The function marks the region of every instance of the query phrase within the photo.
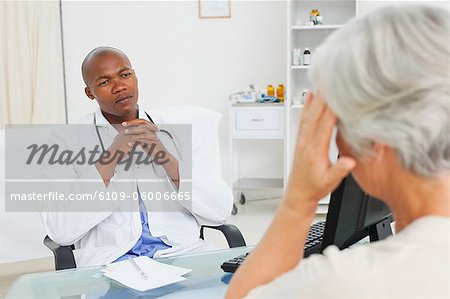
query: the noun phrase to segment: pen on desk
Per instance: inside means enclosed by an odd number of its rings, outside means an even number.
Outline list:
[[[128,257],[128,261],[133,265],[145,281],[146,280],[148,279],[148,276],[146,274],[139,266],[134,260],[132,257]]]

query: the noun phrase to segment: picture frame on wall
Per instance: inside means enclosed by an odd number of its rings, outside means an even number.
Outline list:
[[[198,4],[199,18],[202,19],[226,18],[231,18],[231,0],[198,0]]]

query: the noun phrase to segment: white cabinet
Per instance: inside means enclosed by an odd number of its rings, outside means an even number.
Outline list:
[[[245,203],[246,199],[244,194],[244,190],[260,190],[273,194],[277,194],[276,190],[279,190],[277,197],[281,195],[283,186],[283,178],[241,178],[240,173],[240,162],[236,163],[235,158],[239,161],[239,151],[233,148],[242,140],[247,139],[264,139],[283,140],[285,136],[284,118],[285,114],[284,105],[279,103],[266,103],[262,104],[258,103],[248,103],[244,104],[230,103],[230,126],[229,151],[231,164],[230,175],[230,186],[233,186],[233,193],[238,196],[241,204]],[[237,211],[236,205],[233,210],[234,215]],[[271,198],[274,196],[269,196],[263,198]],[[235,168],[237,173],[235,174]]]
[[[308,79],[308,75],[309,65],[294,65],[292,57],[294,49],[301,49],[302,53],[305,48],[309,48],[311,53],[311,64],[314,65],[314,57],[315,49],[332,33],[336,30],[343,27],[347,21],[356,16],[358,2],[356,0],[350,1],[346,0],[340,1],[288,1],[287,8],[287,29],[288,43],[287,47],[288,51],[286,68],[287,72],[285,121],[286,132],[284,149],[285,153],[284,177],[287,178],[290,172],[300,119],[300,115],[303,107],[302,103],[294,105],[294,98],[300,97],[304,89],[312,90],[313,87]],[[323,25],[318,25],[312,26],[306,24],[309,22],[309,16],[312,9],[318,9],[323,19]],[[327,213],[328,196],[322,200],[317,213]],[[337,149],[333,146],[330,154],[330,158],[335,159],[337,156]],[[336,76],[340,70],[336,70]],[[284,180],[286,186],[287,179]]]

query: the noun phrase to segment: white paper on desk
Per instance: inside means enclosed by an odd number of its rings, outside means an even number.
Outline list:
[[[158,262],[148,257],[144,256],[140,256],[132,259],[138,264],[138,266],[142,268],[145,273],[148,274],[147,271],[151,271],[148,273],[163,271],[169,271],[180,276],[188,273],[193,270],[180,267],[170,265]],[[105,270],[112,271],[121,270],[124,266],[128,267],[132,265],[128,260],[124,260],[119,262],[110,264],[106,266]]]
[[[181,276],[190,272],[192,270],[179,267],[159,263],[148,257],[142,256],[133,259],[138,265],[147,275],[149,279],[144,279],[136,268],[127,260],[108,265],[106,268],[102,270],[104,275],[126,286],[140,291],[144,291],[160,287],[185,280],[185,278]]]

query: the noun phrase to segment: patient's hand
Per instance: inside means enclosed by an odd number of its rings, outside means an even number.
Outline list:
[[[337,163],[333,165],[329,159],[329,147],[330,141],[334,127],[337,121],[336,117],[326,104],[319,94],[315,95],[309,93],[307,97],[300,124],[295,154],[286,195],[286,203],[291,207],[300,208],[301,204],[298,204],[299,199],[308,201],[317,202],[338,186],[342,179],[355,167],[356,163],[354,159],[342,156],[338,159]]]

